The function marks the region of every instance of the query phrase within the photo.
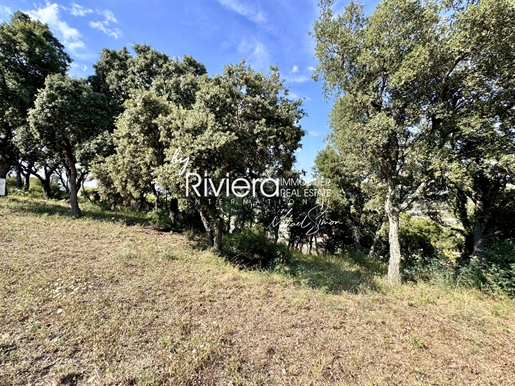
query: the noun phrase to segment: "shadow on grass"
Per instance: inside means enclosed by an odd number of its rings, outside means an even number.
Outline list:
[[[287,264],[281,264],[268,268],[257,267],[258,270],[282,275],[305,287],[317,289],[330,293],[348,292],[352,293],[369,292],[377,292],[381,290],[377,282],[377,278],[386,274],[386,265],[376,258],[370,258],[365,255],[355,252],[347,252],[340,256],[324,255],[326,256],[304,255],[296,252]],[[29,213],[39,215],[55,216],[71,218],[71,210],[69,204],[59,201],[36,199],[28,199],[10,196],[7,201],[0,200],[0,209],[3,205],[8,211]],[[97,205],[89,203],[81,203],[83,217],[87,219],[130,225],[149,225],[149,218],[143,214],[134,212],[112,211]],[[186,232],[195,250],[204,250],[209,249],[205,235],[200,232]],[[233,262],[235,266],[244,269],[250,268]],[[227,259],[222,253],[221,257]]]
[[[9,200],[6,204],[13,212],[23,212],[40,215],[67,217],[72,217],[70,206],[63,201],[36,199],[25,199],[10,195]],[[80,205],[83,217],[84,218],[107,222],[122,223],[129,226],[134,225],[148,225],[149,221],[142,213],[114,211],[89,203],[81,203]]]
[[[276,271],[292,279],[301,285],[311,288],[319,289],[329,293],[337,294],[343,292],[357,293],[368,292],[379,292],[381,289],[377,282],[377,278],[384,275],[386,271],[386,267],[380,261],[364,256],[357,257],[352,253],[346,253],[345,255],[339,256],[320,256],[295,254],[293,260],[286,267],[280,268]]]

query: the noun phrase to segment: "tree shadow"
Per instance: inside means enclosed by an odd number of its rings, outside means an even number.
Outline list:
[[[32,199],[28,200],[11,196],[8,200],[16,202],[15,205],[10,206],[10,209],[15,212],[22,212],[39,215],[66,217],[72,217],[71,208],[64,202],[52,200]],[[85,205],[81,205],[82,209],[82,218],[91,219],[98,221],[117,223],[122,223],[128,226],[137,225],[148,225],[149,220],[140,213],[121,212],[117,210],[113,211],[97,205],[89,204]],[[6,203],[7,207],[10,204]]]
[[[294,253],[293,257],[286,263],[272,263],[271,267],[265,268],[261,266],[251,267],[235,263],[229,259],[232,264],[242,269],[257,270],[283,275],[299,285],[335,294],[346,292],[352,293],[375,292],[380,292],[381,288],[377,279],[386,274],[386,265],[377,258],[369,257],[358,252],[347,252],[342,255],[304,255],[300,253]],[[70,207],[63,202],[50,200],[32,199],[28,200],[11,196],[8,201],[4,201],[5,208],[13,212],[22,212],[45,216],[56,216],[69,218],[72,216]],[[88,204],[82,206],[83,218],[107,222],[123,224],[127,226],[136,225],[149,226],[149,219],[144,217],[141,213],[121,212],[117,210],[112,210],[96,205]],[[209,249],[205,235],[201,232],[185,232],[195,250]],[[10,201],[14,201],[15,205],[8,205]],[[0,199],[0,208],[3,206]],[[222,253],[221,257],[227,259]]]

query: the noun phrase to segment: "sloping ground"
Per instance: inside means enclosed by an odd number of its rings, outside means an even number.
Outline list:
[[[47,209],[11,199],[0,200],[0,385],[367,385],[515,385],[515,312],[511,301],[495,301],[477,293],[447,292],[427,285],[407,286],[391,290],[379,281],[379,290],[357,293],[345,292],[330,294],[296,284],[293,279],[278,274],[238,271],[207,252],[195,250],[184,236],[160,232],[119,222],[87,219],[73,220],[61,215],[48,215],[64,209],[47,204]]]

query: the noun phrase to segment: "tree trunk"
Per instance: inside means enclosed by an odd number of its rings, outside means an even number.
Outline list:
[[[0,178],[3,179],[7,179],[7,175],[11,167],[11,163],[8,161],[4,155],[0,156]],[[5,189],[5,194],[7,197],[8,193],[7,182],[6,180]]]
[[[62,186],[67,194],[70,194],[70,189],[69,182],[65,180],[64,175],[63,177],[63,172],[62,168],[57,168],[56,171],[56,173],[58,176]],[[64,162],[64,167],[66,175],[69,175],[70,174],[68,169],[69,169],[67,164],[65,163]]]
[[[223,219],[220,217],[218,215],[215,221],[215,233],[214,246],[217,253],[220,253],[222,249],[222,245],[223,227]]]
[[[205,210],[199,210],[199,213],[206,232],[208,243],[208,244],[211,248],[214,244],[213,232],[212,225],[208,216],[204,211]]]
[[[153,194],[155,198],[154,205],[154,210],[158,211],[161,206],[160,197],[159,193],[156,188],[154,184],[150,184]]]
[[[179,212],[178,199],[176,198],[172,198],[170,199],[169,210],[169,215],[172,225],[174,225],[177,223]]]
[[[44,168],[43,166],[44,173],[44,177],[40,176],[37,172],[34,172],[34,174],[38,179],[39,180],[45,195],[46,200],[47,199],[51,199],[53,195],[51,189],[51,177],[53,173],[56,169],[56,167],[49,167],[45,166]]]
[[[25,174],[24,173],[24,178],[25,180],[23,186],[23,190],[25,191],[29,191],[30,187],[30,178],[31,174],[29,170],[30,170],[29,168]]]
[[[228,207],[227,210],[228,214],[227,215],[226,232],[227,233],[229,234],[231,230],[232,214],[232,207],[230,203],[228,203],[227,206]]]
[[[66,152],[66,158],[68,163],[69,171],[70,196],[70,203],[73,217],[78,218],[82,215],[81,211],[78,205],[77,176],[77,171],[74,158],[71,152]]]
[[[82,194],[87,198],[90,203],[94,202],[93,201],[89,195],[87,191],[83,185],[82,188]]]
[[[41,184],[45,195],[46,200],[47,199],[51,199],[52,197],[51,186],[50,182],[50,178],[46,179],[40,179]]]
[[[12,165],[4,156],[1,156],[0,159],[0,178],[6,179],[7,177],[7,175]]]
[[[356,224],[354,227],[353,233],[354,247],[357,252],[361,252],[363,250],[360,240],[361,242],[361,233],[359,228]]]
[[[401,257],[399,237],[399,211],[394,202],[394,187],[390,185],[387,192],[385,203],[385,210],[388,217],[389,225],[389,250],[390,254],[389,258],[388,275],[389,282],[392,284],[397,285],[401,283],[400,268]]]
[[[481,261],[485,261],[485,251],[486,237],[483,230],[484,230],[485,215],[484,206],[482,202],[476,202],[476,212],[473,230],[473,247],[472,258],[475,258]]]
[[[279,235],[279,225],[275,225],[277,226],[273,227],[274,235],[274,241],[276,245],[278,243]]]
[[[381,237],[381,233],[385,224],[386,223],[382,222],[380,227],[376,230],[371,248],[370,249],[368,255],[370,257],[374,256],[376,253],[377,245],[379,242]]]
[[[22,190],[23,186],[22,177],[22,168],[20,164],[18,163],[17,162],[16,169],[16,189],[21,190]]]

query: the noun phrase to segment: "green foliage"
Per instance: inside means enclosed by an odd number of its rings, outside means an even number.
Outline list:
[[[16,177],[8,177],[7,180],[7,188],[9,192],[9,195],[28,197],[38,199],[42,199],[46,198],[45,193],[41,184],[40,180],[34,177],[30,177],[30,187],[28,191],[16,189]],[[52,198],[57,200],[66,198],[64,192],[57,183],[51,182],[50,186],[52,194]]]
[[[413,255],[418,254],[427,259],[435,256],[436,250],[433,244],[436,238],[441,237],[441,228],[435,223],[425,219],[411,219],[409,216],[405,221],[404,226],[401,227],[400,235],[401,237],[401,246],[403,254],[408,261]]]
[[[156,229],[164,231],[168,231],[174,228],[174,224],[172,222],[170,218],[169,211],[164,208],[160,208],[158,209],[154,209],[148,213],[147,213],[146,217],[149,219],[150,225]]]
[[[411,278],[417,280],[425,280],[441,287],[454,289],[459,288],[475,288],[499,296],[508,296],[515,299],[515,243],[513,239],[509,239],[502,242],[493,244],[486,252],[487,259],[482,261],[476,258],[462,261],[458,263],[440,259],[434,259],[417,264],[418,269]]]
[[[168,116],[172,106],[190,107],[194,102],[198,84],[198,78],[206,73],[204,65],[185,55],[184,60],[172,59],[164,53],[157,51],[146,45],[133,45],[136,56],[131,56],[125,47],[118,51],[104,49],[99,60],[95,65],[95,74],[89,78],[93,89],[103,93],[116,103],[115,109],[119,114],[115,124],[113,136],[114,148],[110,155],[96,164],[93,171],[99,182],[99,191],[103,199],[115,203],[125,197],[140,199],[151,193],[157,201],[157,207],[161,206],[161,191],[156,183],[159,169],[164,163],[165,153],[160,131],[157,124],[157,119],[162,116]]]
[[[235,264],[243,266],[247,268],[268,268],[275,265],[288,263],[292,257],[291,253],[284,244],[276,243],[269,239],[263,229],[254,227],[256,228],[247,228],[238,233],[227,235],[223,244],[222,253],[228,260]]]
[[[506,214],[513,201],[515,138],[514,82],[515,62],[515,6],[511,0],[486,0],[466,2],[382,0],[370,16],[365,16],[361,5],[351,2],[340,15],[334,13],[335,1],[323,0],[320,4],[320,18],[315,23],[316,54],[320,61],[315,74],[316,80],[323,80],[326,94],[336,96],[336,101],[331,114],[331,144],[340,161],[337,165],[343,170],[342,175],[353,173],[357,181],[364,180],[377,184],[376,197],[384,197],[385,211],[389,218],[391,263],[399,256],[396,238],[397,216],[404,211],[429,188],[432,192],[431,200],[447,199],[460,223],[465,242],[460,246],[465,255],[484,260],[488,243],[512,237],[512,227],[508,225]],[[412,225],[412,230],[404,230],[403,252],[424,259],[447,246],[436,247],[433,237],[442,231],[427,224]],[[328,165],[321,165],[322,174],[330,172]],[[326,153],[321,161],[329,164]],[[440,239],[450,238],[442,233]]]
[[[19,128],[27,125],[28,110],[33,106],[38,89],[43,88],[46,77],[51,74],[64,74],[71,62],[70,56],[64,52],[64,47],[53,35],[46,24],[33,20],[26,14],[18,11],[12,17],[9,23],[0,23],[0,117],[0,177],[4,179],[11,166],[18,162],[21,155],[19,148],[15,141],[19,133],[17,132]]]
[[[226,66],[223,73],[211,79],[204,77],[200,78],[195,102],[189,109],[182,106],[171,106],[171,113],[158,119],[158,124],[164,149],[165,161],[158,174],[158,184],[179,197],[185,197],[186,189],[185,173],[197,173],[202,176],[207,175],[215,186],[220,186],[221,181],[229,176],[232,181],[240,177],[249,179],[262,177],[272,170],[278,175],[285,175],[292,167],[303,131],[298,124],[304,114],[300,100],[293,101],[287,97],[288,90],[280,79],[277,69],[272,67],[269,75],[254,71],[243,62],[237,65]],[[190,188],[188,200],[201,199],[197,206],[208,234],[209,242],[220,251],[221,233],[223,229],[223,201],[213,195],[212,189],[200,198]],[[177,156],[188,160],[187,166],[177,161]]]
[[[401,218],[401,227],[400,232],[402,253],[405,258],[404,263],[404,267],[408,267],[412,269],[418,269],[428,264],[430,260],[441,258],[441,259],[454,260],[458,257],[458,251],[462,250],[463,243],[460,237],[448,227],[443,226],[428,218],[415,218],[409,214],[404,214]]]
[[[95,164],[93,169],[94,175],[100,179],[100,192],[103,199],[111,199],[117,194],[127,197],[139,199],[145,194],[152,193],[151,187],[157,177],[156,170],[164,161],[163,149],[158,128],[155,121],[159,116],[167,114],[169,108],[165,98],[159,97],[154,93],[149,91],[135,91],[132,97],[124,105],[125,110],[118,116],[113,137],[115,153]]]
[[[77,202],[77,196],[79,181],[77,162],[85,169],[95,160],[90,157],[96,157],[104,141],[98,140],[99,136],[108,137],[105,133],[111,123],[107,101],[104,95],[95,92],[82,80],[70,78],[60,74],[48,76],[45,81],[45,87],[39,91],[34,107],[30,110],[28,120],[30,125],[25,128],[27,137],[32,137],[39,147],[44,147],[56,159],[64,159],[69,173],[70,191],[70,200],[73,217],[81,217],[81,212]]]
[[[487,250],[486,254],[487,260],[487,268],[485,274],[486,281],[490,287],[496,291],[503,292],[515,299],[515,239],[508,239],[501,242],[495,243]]]
[[[399,265],[401,258],[398,234],[399,214],[407,210],[424,189],[427,183],[429,164],[427,156],[434,144],[430,122],[424,116],[419,93],[425,90],[425,83],[415,84],[420,71],[424,71],[418,58],[429,51],[431,42],[438,41],[439,25],[438,10],[430,3],[395,0],[387,0],[379,3],[371,17],[365,17],[362,6],[354,2],[345,7],[342,14],[336,15],[332,10],[333,1],[322,1],[320,17],[314,24],[314,35],[317,42],[316,55],[320,61],[314,78],[323,80],[327,95],[334,94],[337,98],[331,112],[331,143],[345,166],[345,174],[351,176],[353,181],[366,180],[380,188],[375,190],[375,195],[382,198],[389,223],[390,266],[389,277],[392,283],[400,283]],[[423,76],[428,85],[438,79],[438,73],[430,71]]]
[[[325,233],[327,237],[324,243],[326,250],[330,253],[345,249],[350,245],[359,250],[369,250],[374,243],[375,235],[380,230],[384,215],[384,207],[379,196],[381,189],[363,174],[357,174],[352,170],[352,166],[345,162],[343,158],[333,146],[329,145],[319,152],[315,160],[315,169],[320,179],[321,187],[330,195],[319,198],[319,202],[323,202],[327,208],[327,217],[339,221],[339,224],[328,228]],[[375,244],[377,248],[377,239]]]

